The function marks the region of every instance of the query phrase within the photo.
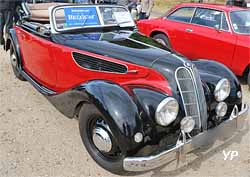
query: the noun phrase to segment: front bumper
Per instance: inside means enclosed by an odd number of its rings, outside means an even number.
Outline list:
[[[174,160],[180,160],[177,158],[184,157],[187,153],[196,149],[201,148],[213,143],[217,140],[221,140],[221,144],[233,137],[241,131],[248,129],[248,122],[246,122],[247,118],[248,106],[247,104],[243,104],[240,113],[237,108],[239,107],[235,106],[229,119],[223,122],[218,126],[212,129],[210,129],[195,136],[185,142],[178,143],[175,147],[169,150],[163,152],[154,156],[142,157],[128,157],[124,159],[123,164],[124,170],[129,171],[137,172],[142,171],[146,171],[154,169],[171,162]]]

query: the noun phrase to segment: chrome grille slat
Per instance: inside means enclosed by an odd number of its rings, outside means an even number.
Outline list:
[[[185,94],[186,93],[192,93],[196,91],[183,91],[181,92]]]
[[[199,97],[197,91],[196,82],[193,74],[191,68],[181,67],[179,67],[176,71],[175,76],[179,91],[182,98],[182,100],[184,107],[186,116],[190,116],[194,119],[196,123],[195,127],[196,129],[200,129],[201,127],[201,117],[199,105]]]
[[[197,105],[197,103],[185,103],[185,105]]]
[[[178,78],[179,81],[186,80],[193,80],[190,78]]]

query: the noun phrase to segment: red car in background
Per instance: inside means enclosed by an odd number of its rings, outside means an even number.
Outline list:
[[[172,9],[165,15],[156,19],[138,21],[138,27],[140,31],[146,35],[154,38],[159,42],[172,48],[178,52],[193,60],[202,59],[214,60],[224,64],[232,70],[237,75],[246,77],[248,81],[248,85],[250,86],[250,16],[250,10],[238,7],[232,6],[210,4],[192,3],[186,3],[178,5]]]

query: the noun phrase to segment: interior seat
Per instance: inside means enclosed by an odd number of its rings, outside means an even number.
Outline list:
[[[30,13],[30,17],[29,20],[32,21],[44,23],[49,23],[49,7],[68,4],[69,3],[39,3],[35,4],[28,4],[28,8]]]

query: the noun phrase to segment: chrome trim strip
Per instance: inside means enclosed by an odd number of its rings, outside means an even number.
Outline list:
[[[23,2],[22,4],[21,2],[21,6],[25,13],[28,18],[30,15],[30,11],[27,5],[27,2]]]
[[[126,157],[123,162],[123,166],[124,170],[129,171],[137,172],[142,171],[146,171],[154,169],[162,166],[169,163],[173,162],[181,157],[184,159],[185,155],[186,154],[198,148],[201,148],[215,142],[217,139],[221,141],[217,143],[223,144],[229,141],[238,133],[249,128],[249,126],[246,122],[247,117],[246,114],[248,111],[248,104],[243,104],[241,112],[239,112],[237,117],[236,117],[231,120],[229,119],[225,121],[218,126],[212,129],[203,132],[195,136],[189,140],[185,143],[183,142],[177,143],[175,147],[171,149],[156,155],[144,157]]]
[[[196,13],[197,7],[195,7],[194,11],[191,18],[189,22],[191,24],[194,17]]]

